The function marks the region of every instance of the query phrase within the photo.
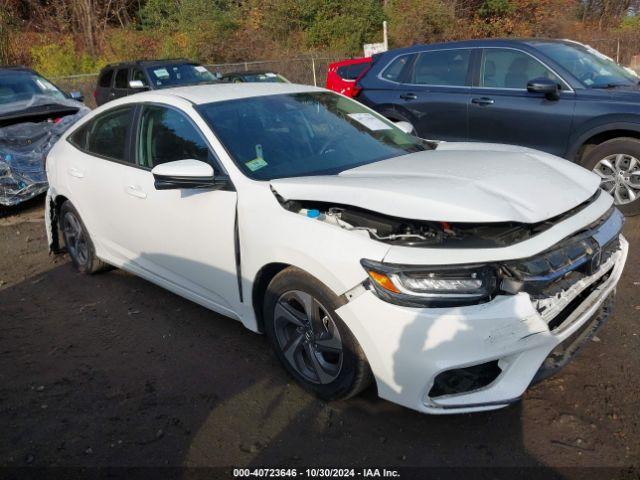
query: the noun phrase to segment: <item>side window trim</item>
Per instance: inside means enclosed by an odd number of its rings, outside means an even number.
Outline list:
[[[90,156],[104,160],[128,166],[137,167],[134,163],[131,162],[131,140],[133,128],[139,106],[138,104],[125,104],[109,109],[93,117],[78,127],[66,137],[66,141],[80,151]],[[85,146],[82,147],[73,142],[71,138],[78,132],[83,129],[90,129],[90,125],[104,116],[128,108],[132,110],[131,114],[132,120],[128,127],[125,142],[125,160],[120,160],[89,151],[86,144],[88,139],[85,138]],[[86,131],[85,136],[90,132]]]
[[[480,60],[479,60],[477,76],[477,85],[475,85],[471,88],[480,89],[500,90],[509,91],[527,91],[526,88],[493,87],[486,87],[481,85],[482,81],[482,64],[484,59],[485,51],[489,49],[512,50],[527,55],[540,64],[556,76],[563,84],[562,91],[574,93],[575,91],[565,79],[552,68],[544,62],[529,52],[515,47],[499,46],[486,46],[481,48]]]
[[[140,133],[142,116],[143,110],[145,106],[155,106],[173,110],[185,117],[207,146],[208,153],[213,162],[214,174],[221,175],[227,175],[226,169],[222,165],[222,163],[212,146],[202,131],[189,115],[183,110],[175,106],[158,102],[144,102],[139,104],[134,120],[135,128],[131,128],[136,131],[132,136],[130,149],[129,152],[132,156],[133,161],[132,165],[140,169],[150,171],[153,169],[140,164],[140,159],[138,158],[139,150]]]

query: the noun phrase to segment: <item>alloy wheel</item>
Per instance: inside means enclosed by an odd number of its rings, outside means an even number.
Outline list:
[[[81,265],[85,265],[87,263],[89,256],[89,251],[87,241],[80,221],[73,212],[66,212],[63,218],[63,233],[66,245],[70,255]]]
[[[342,339],[335,323],[328,311],[320,302],[311,295],[305,292],[297,290],[291,290],[281,295],[276,304],[274,312],[274,321],[275,335],[279,346],[287,361],[297,373],[310,382],[318,384],[327,384],[333,382],[339,375],[342,367],[343,357]]]
[[[614,154],[601,159],[592,170],[601,177],[601,188],[611,194],[614,198],[616,205],[623,205],[631,203],[640,197],[640,160],[631,155],[625,154]]]

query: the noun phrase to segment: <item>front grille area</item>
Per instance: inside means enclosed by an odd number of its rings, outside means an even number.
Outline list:
[[[553,318],[548,325],[550,330],[554,331],[559,328],[576,309],[596,290],[609,279],[611,271],[610,269],[608,272],[595,282],[583,290],[574,298],[557,314]]]
[[[560,295],[578,282],[596,274],[600,269],[620,247],[619,235],[623,224],[624,218],[617,209],[612,209],[595,222],[582,231],[562,241],[552,248],[540,254],[530,258],[511,262],[505,265],[507,271],[512,274],[513,278],[521,284],[521,290],[529,294],[533,300],[549,298]]]

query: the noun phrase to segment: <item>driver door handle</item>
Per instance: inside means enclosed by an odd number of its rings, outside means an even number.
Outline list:
[[[486,97],[483,97],[479,98],[472,98],[471,103],[482,106],[491,105],[495,103],[493,99]]]
[[[148,195],[144,192],[138,187],[134,185],[128,185],[125,190],[128,195],[138,198],[142,199],[146,199]]]
[[[405,94],[400,94],[400,98],[404,100],[415,100],[417,99],[417,95],[413,93],[403,93]]]

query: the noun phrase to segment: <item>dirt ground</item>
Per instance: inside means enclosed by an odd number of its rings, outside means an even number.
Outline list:
[[[76,274],[66,256],[48,256],[41,201],[36,201],[0,222],[0,467],[43,466],[93,467],[98,466],[414,466],[517,467],[516,471],[541,471],[541,478],[585,478],[585,471],[566,467],[617,467],[615,477],[638,476],[640,463],[640,217],[628,221],[624,229],[631,245],[630,257],[618,291],[614,315],[590,344],[557,376],[530,389],[519,404],[497,411],[471,415],[427,416],[378,399],[373,387],[356,399],[328,404],[318,400],[295,385],[277,363],[264,337],[245,330],[241,324],[212,312],[118,269],[90,277]],[[603,479],[615,475],[609,470],[588,470]]]

